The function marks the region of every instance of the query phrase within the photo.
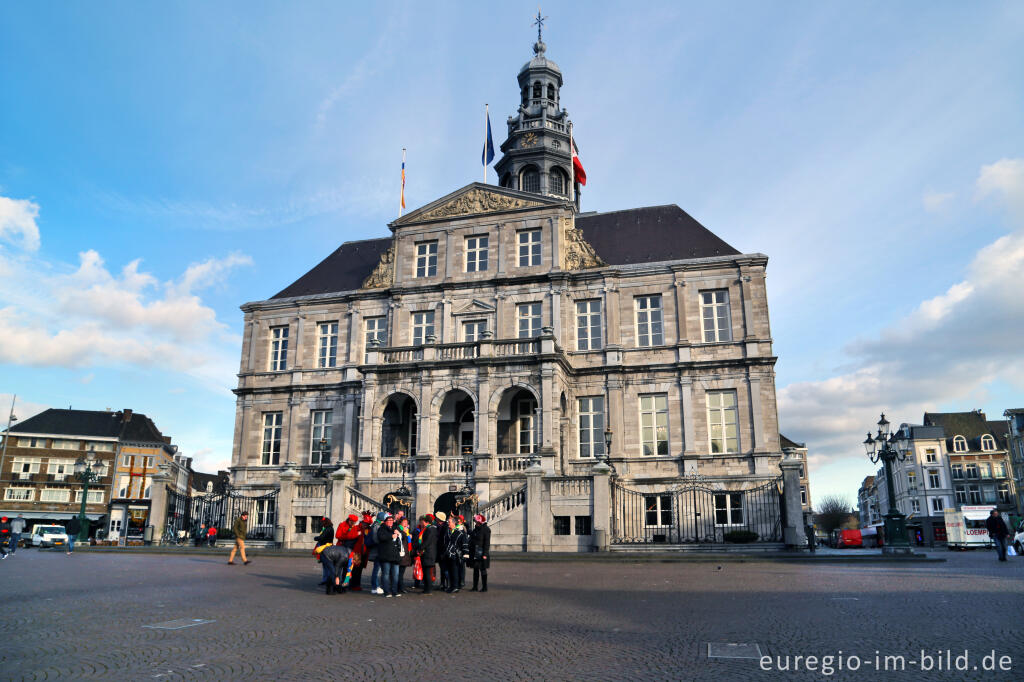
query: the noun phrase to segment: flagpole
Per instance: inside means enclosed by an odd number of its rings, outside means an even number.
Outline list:
[[[575,149],[573,135],[573,125],[571,121],[569,122],[570,152],[570,174],[571,196],[571,203],[575,206],[576,202],[575,179],[575,165],[574,161],[575,153]]]
[[[399,217],[402,217],[404,208],[404,197],[405,175],[406,152],[406,148],[402,148],[402,170],[401,185],[400,198]]]
[[[483,167],[483,183],[486,184],[487,180],[487,150],[489,110],[489,105],[485,102],[485,130],[483,160],[484,160]]]

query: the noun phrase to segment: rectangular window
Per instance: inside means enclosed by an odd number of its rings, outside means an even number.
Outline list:
[[[269,371],[284,371],[287,367],[287,359],[289,328],[288,326],[270,327],[271,335],[271,342],[269,364]]]
[[[941,487],[941,481],[939,471],[931,468],[928,472],[929,488],[933,488],[932,489]]]
[[[801,505],[805,506],[807,503],[806,487],[801,485],[800,489],[801,495]]]
[[[638,297],[634,298],[636,316],[637,338],[637,346],[644,347],[663,345],[662,299],[660,295]]]
[[[936,451],[933,449],[926,449],[926,463],[935,463],[937,460]]]
[[[907,473],[908,481],[908,490],[916,490],[917,486],[916,476],[916,472],[911,471]],[[898,482],[898,478],[895,480]]]
[[[523,230],[518,232],[518,257],[519,267],[524,267],[537,266],[541,265],[541,229],[532,229],[530,230]]]
[[[567,516],[554,516],[554,535],[559,536],[563,536],[570,535],[570,525],[571,517]]]
[[[263,427],[262,454],[261,461],[261,465],[278,465],[280,460],[283,416],[283,412],[269,412],[264,414]]]
[[[599,350],[602,346],[601,300],[596,299],[576,302],[577,324],[577,350],[585,351],[592,350]]]
[[[732,389],[722,391],[708,391],[707,396],[707,409],[710,447],[712,453],[735,453],[739,451],[738,436],[738,416],[736,392]]]
[[[579,457],[588,458],[603,455],[605,451],[604,436],[604,408],[603,397],[591,397],[578,399],[579,417]]]
[[[701,292],[701,316],[704,341],[708,343],[732,341],[730,307],[728,289]]]
[[[916,499],[911,499],[911,510],[916,513],[920,512],[920,504],[919,500],[915,498]]]
[[[276,504],[274,499],[258,499],[256,502],[256,514],[255,525],[258,527],[264,527],[273,525],[276,519]]]
[[[311,448],[310,463],[316,465],[330,462],[331,442],[331,432],[332,410],[313,410],[311,414]]]
[[[1007,482],[1003,482],[998,485],[998,501],[1001,503],[1007,503],[1011,502],[1010,484]]]
[[[74,461],[54,460],[51,459],[48,463],[47,473],[55,478],[53,480],[63,480],[69,475],[73,473],[73,469]]]
[[[34,498],[34,489],[27,487],[8,487],[5,492],[5,500],[12,501],[32,501]]]
[[[672,526],[672,495],[644,495],[645,507],[645,526],[649,527]]]
[[[463,332],[463,341],[468,343],[478,341],[482,339],[484,333],[487,329],[486,320],[473,320],[464,322],[462,326]]]
[[[295,532],[298,534],[302,534],[306,533],[307,523],[307,517],[303,515],[299,516],[295,516]]]
[[[996,462],[992,464],[992,476],[995,478],[1006,478],[1006,472],[1005,463],[1001,462]]]
[[[996,501],[996,486],[992,485],[982,485],[983,497],[983,504],[994,504]]]
[[[981,478],[991,478],[991,469],[989,463],[982,463],[978,465],[979,474]]]
[[[416,272],[415,277],[419,278],[436,276],[437,270],[437,253],[438,245],[437,241],[429,241],[416,244]]]
[[[967,504],[968,498],[966,487],[962,486],[955,486],[954,490],[955,494],[956,503],[961,504]]]
[[[967,478],[979,478],[979,468],[977,464],[971,463],[965,466],[965,474]]]
[[[422,345],[427,341],[427,337],[434,337],[434,311],[430,311],[416,312],[412,314],[412,345]]]
[[[102,504],[104,501],[104,494],[103,490],[97,490],[89,489],[87,504]],[[75,497],[75,502],[80,503],[82,499],[82,489],[77,489]]]
[[[70,489],[57,489],[45,488],[40,491],[40,502],[50,502],[65,503],[70,501]]]
[[[951,467],[952,478],[955,480],[959,480],[964,478],[964,469],[962,464],[952,464]]]
[[[86,448],[87,450],[91,449],[96,451],[113,452],[115,449],[115,444],[108,442],[88,442]]]
[[[642,454],[647,455],[667,455],[669,451],[668,442],[668,425],[667,394],[640,395],[640,422]]]
[[[41,459],[25,458],[14,458],[12,471],[17,474],[17,477],[22,480],[29,479],[32,475],[40,472]]]
[[[489,238],[486,236],[472,236],[465,239],[465,264],[466,272],[483,272],[488,270],[488,246]]]
[[[575,524],[575,535],[584,535],[588,536],[592,534],[592,518],[589,516],[574,516]]]
[[[45,439],[41,438],[31,438],[19,437],[17,440],[17,447],[26,448],[41,448],[45,447]]]
[[[971,504],[981,504],[982,499],[981,492],[981,487],[977,484],[973,484],[968,486],[968,499]]]
[[[936,497],[932,499],[932,511],[941,513],[945,508],[945,501],[944,497]]]
[[[517,305],[517,312],[518,338],[535,338],[541,334],[541,319],[542,303],[526,303]]]
[[[337,359],[338,333],[339,324],[335,322],[318,323],[318,367],[323,368],[331,368],[336,367]]]
[[[372,346],[372,342],[375,341],[380,345],[384,345],[386,342],[387,331],[386,326],[386,317],[382,316],[376,317],[368,317],[364,319],[364,363],[367,359],[366,354]]]
[[[63,439],[53,439],[52,448],[57,449],[74,450],[78,450],[79,448],[80,441]]]
[[[715,522],[717,526],[743,525],[743,493],[717,493],[714,495],[715,507]]]

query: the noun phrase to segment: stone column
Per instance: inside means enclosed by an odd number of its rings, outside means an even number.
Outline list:
[[[783,476],[783,493],[786,517],[783,533],[784,541],[788,549],[803,550],[807,545],[806,535],[803,523],[803,514],[800,496],[800,477],[801,459],[790,455],[784,458],[780,464]]]
[[[625,434],[623,404],[623,379],[618,376],[612,376],[607,378],[607,403],[606,412],[607,418],[606,427],[613,432],[612,452],[606,453],[610,457],[617,455],[624,455],[626,451],[625,444]],[[603,439],[603,433],[599,437]]]
[[[766,451],[766,440],[764,432],[764,423],[762,411],[763,409],[761,395],[761,382],[760,377],[751,376],[748,380],[750,403],[752,418],[751,429],[753,450],[758,453]]]
[[[685,299],[686,293],[685,287],[686,283],[681,279],[677,279],[674,283],[674,290],[677,338],[675,343],[680,343],[687,342],[688,338],[687,328]],[[676,276],[681,277],[683,273],[677,273]]]
[[[362,345],[359,340],[360,334],[360,313],[351,303],[348,310],[349,318],[348,345],[346,361],[350,364],[362,364],[363,358],[359,355]]]
[[[358,424],[355,417],[355,402],[356,396],[351,394],[344,395],[344,420],[343,424],[344,436],[339,459],[334,461],[339,462],[352,463],[355,461],[358,438]]]
[[[617,287],[612,283],[606,282],[605,289],[605,306],[606,344],[621,344],[621,330],[619,293]]]
[[[527,552],[543,551],[551,544],[546,536],[549,524],[545,524],[545,520],[551,516],[544,503],[543,486],[543,469],[538,462],[526,469],[527,484],[526,497],[526,512]]]
[[[295,329],[294,342],[291,349],[293,354],[293,361],[290,366],[291,369],[300,369],[304,367],[302,353],[305,330],[305,317],[304,313],[300,312],[297,317]],[[316,366],[315,359],[313,365]]]
[[[347,488],[350,471],[347,466],[341,466],[330,474],[330,479],[327,485],[327,493],[326,507],[329,512],[329,517],[336,526],[346,518],[347,514]]]
[[[299,476],[295,463],[288,460],[285,464],[285,469],[279,474],[280,486],[277,504],[277,525],[283,527],[282,548],[287,549],[295,546],[294,529],[294,515],[295,483]]]
[[[592,469],[592,495],[594,542],[595,551],[603,552],[608,550],[612,528],[612,520],[610,480],[611,469],[606,464],[598,463]]]
[[[166,525],[167,503],[167,486],[173,482],[174,478],[170,472],[170,464],[165,462],[158,465],[158,471],[150,477],[151,482],[150,489],[150,506],[149,523],[153,528],[153,544],[161,544]],[[127,525],[127,517],[123,522]]]
[[[756,338],[757,334],[753,316],[753,308],[751,298],[751,287],[750,283],[752,278],[743,271],[737,280],[740,285],[744,325],[744,331],[743,340]]]
[[[695,431],[694,421],[697,417],[694,411],[692,393],[692,380],[688,378],[680,379],[681,405],[681,418],[683,423],[684,453],[688,454],[692,454],[696,452]]]

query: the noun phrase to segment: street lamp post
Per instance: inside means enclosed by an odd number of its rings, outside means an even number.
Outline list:
[[[328,443],[325,438],[321,438],[318,443],[319,449],[319,459],[318,468],[310,474],[314,478],[327,478],[328,474],[328,470],[324,468],[324,465],[330,463],[330,454],[328,450]]]
[[[101,469],[102,463],[95,460],[95,449],[90,449],[86,454],[85,458],[79,457],[74,464],[74,472],[77,479],[83,484],[82,501],[79,516],[80,528],[78,538],[79,543],[88,541],[89,524],[86,514],[86,506],[90,484],[99,480],[100,474],[92,468]]]
[[[613,438],[613,431],[609,428],[604,429],[604,439],[605,447],[604,452],[596,457],[599,462],[609,467],[611,471],[617,473],[615,468],[610,459],[611,450]]]
[[[877,436],[873,438],[870,431],[864,443],[866,453],[873,463],[883,461],[888,497],[888,510],[884,516],[885,538],[883,548],[884,554],[906,554],[912,552],[906,532],[906,518],[896,506],[895,489],[893,478],[894,463],[904,461],[907,457],[905,448],[894,447],[895,438],[890,438],[890,424],[883,413],[878,423]]]

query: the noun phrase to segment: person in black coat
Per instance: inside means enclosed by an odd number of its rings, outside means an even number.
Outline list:
[[[81,527],[80,521],[78,516],[73,516],[66,525],[67,545],[67,549],[66,553],[69,555],[73,554],[74,543],[78,538]]]
[[[432,523],[432,517],[429,522],[427,517],[422,517],[420,521],[419,526],[422,532],[419,537],[416,550],[421,561],[423,572],[423,594],[431,594],[432,588],[432,581],[430,575],[437,561],[437,547],[438,539],[437,528]]]
[[[486,518],[478,513],[474,518],[475,525],[470,535],[468,556],[473,568],[473,586],[471,591],[487,592],[487,571],[489,567],[490,543],[491,530],[486,524]],[[482,580],[482,588],[478,589],[478,585]]]
[[[339,593],[344,593],[346,589],[343,583],[351,551],[343,545],[322,545],[318,548],[321,562],[328,572],[328,578],[326,582],[326,594]]]
[[[315,539],[315,547],[319,547],[326,544],[333,544],[334,540],[334,530],[333,525],[328,517],[321,518],[321,530]],[[322,581],[319,585],[326,585],[329,577],[329,568],[326,563],[322,562]]]
[[[377,560],[381,567],[381,586],[387,598],[398,596],[398,565],[404,550],[401,532],[394,524],[394,516],[387,514],[377,532]]]
[[[996,548],[999,561],[1006,561],[1007,547],[1007,539],[1009,531],[998,510],[993,509],[986,521],[986,527],[991,538]]]

